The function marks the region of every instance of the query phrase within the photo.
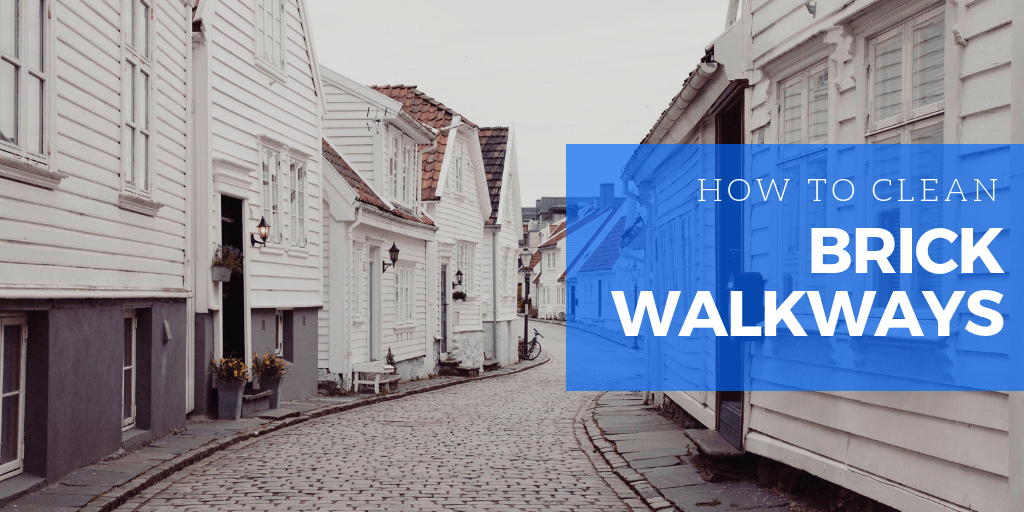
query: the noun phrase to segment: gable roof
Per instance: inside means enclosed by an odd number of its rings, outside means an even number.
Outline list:
[[[570,229],[575,230],[579,230],[595,220],[602,219],[600,224],[591,236],[579,247],[578,247],[571,263],[566,266],[566,272],[575,268],[582,258],[589,255],[586,250],[595,242],[608,224],[619,215],[623,205],[620,204],[607,207],[603,209],[591,212],[584,217],[579,219],[572,223]],[[575,245],[579,245],[578,240]]]
[[[619,243],[622,235],[624,231],[625,217],[620,217],[616,223],[597,247],[586,262],[580,269],[579,272],[608,270],[612,269],[615,263],[620,258]]]
[[[538,248],[545,248],[554,246],[560,241],[565,238],[568,230],[566,228],[566,222],[562,220],[562,223],[558,225],[553,233],[548,240],[541,244]]]
[[[402,109],[420,123],[435,130],[450,126],[455,116],[461,115],[440,102],[418,90],[415,85],[399,85],[372,85],[371,88],[397,101],[402,104]],[[424,152],[423,159],[423,168],[421,186],[421,199],[427,201],[438,200],[437,187],[448,139],[448,132],[444,131],[437,134],[437,147],[429,152]],[[463,117],[462,122],[475,129],[477,126]]]
[[[330,144],[326,139],[322,139],[322,148],[323,156],[328,162],[346,181],[356,192],[358,201],[371,206],[383,213],[392,215],[405,220],[428,225],[434,225],[433,221],[425,215],[420,219],[401,210],[392,207],[379,196],[359,175]]]
[[[509,137],[509,127],[487,127],[479,129],[479,137],[484,163],[488,189],[491,203],[491,215],[486,224],[495,225],[497,221],[504,171],[504,167]]]

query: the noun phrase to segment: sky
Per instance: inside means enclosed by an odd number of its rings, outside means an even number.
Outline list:
[[[307,0],[319,63],[365,85],[412,84],[479,126],[515,126],[522,204],[530,207],[541,196],[565,196],[565,144],[639,144],[704,54],[704,49],[724,28],[727,0],[698,1],[694,0],[622,2],[565,0],[501,2],[489,0],[459,1],[365,1]]]

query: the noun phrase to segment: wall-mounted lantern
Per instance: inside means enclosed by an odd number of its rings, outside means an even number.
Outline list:
[[[252,246],[259,244],[265,246],[268,238],[269,238],[270,226],[262,216],[260,222],[257,227],[258,233],[261,241],[256,240],[255,235],[256,234],[250,233],[251,242]]]
[[[452,283],[453,287],[457,287],[462,285],[463,281],[463,277],[464,275],[462,271],[458,270],[455,275],[456,279],[456,281]]]
[[[391,263],[383,262],[383,267],[382,271],[385,272],[389,266],[393,267],[397,263],[399,256],[400,251],[397,247],[394,241],[392,246],[388,252],[390,257]]]

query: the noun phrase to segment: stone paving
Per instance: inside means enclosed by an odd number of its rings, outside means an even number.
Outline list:
[[[395,510],[566,510],[623,511],[648,509],[612,471],[596,451],[583,429],[581,419],[592,407],[598,393],[569,393],[565,391],[564,326],[531,323],[544,334],[544,349],[553,361],[527,372],[464,384],[311,420],[225,449],[155,485],[116,510],[164,511],[177,510]]]
[[[607,441],[610,447],[602,450],[607,461],[616,468],[616,472],[642,494],[650,505],[656,509],[676,507],[681,510],[771,512],[790,512],[787,502],[771,492],[761,489],[752,481],[705,482],[693,464],[693,457],[697,455],[695,444],[681,427],[657,414],[651,406],[643,404],[643,394],[632,392],[612,392],[604,395],[598,400],[594,415],[600,434],[593,435]],[[653,495],[648,499],[648,489],[664,498],[662,507]]]

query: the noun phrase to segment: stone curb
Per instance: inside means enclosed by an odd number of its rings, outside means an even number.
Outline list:
[[[625,504],[633,511],[648,511],[652,510],[645,503],[641,496],[635,493],[633,488],[616,478],[615,468],[601,464],[602,459],[596,455],[601,449],[590,434],[586,422],[592,420],[597,398],[582,405],[574,420],[574,428],[577,439],[582,449],[599,474]],[[599,440],[611,447],[603,438]],[[606,466],[603,471],[598,465]],[[604,463],[608,462],[605,456]]]
[[[96,497],[79,510],[89,512],[110,512],[145,490],[181,470],[241,442],[263,436],[279,430],[317,418],[375,404],[472,382],[515,374],[538,367],[551,361],[550,356],[546,356],[544,360],[501,373],[495,373],[474,377],[469,377],[410,390],[366,399],[344,404],[326,406],[304,412],[299,416],[270,422],[230,436],[213,441],[154,467],[124,484]]]
[[[646,505],[656,512],[679,511],[671,502],[664,498],[654,486],[650,484],[644,476],[632,468],[628,463],[617,451],[613,443],[607,440],[595,420],[593,414],[597,401],[603,394],[594,400],[584,423],[588,435],[596,450],[600,452],[602,456],[611,467],[613,472],[634,491],[637,495],[641,496]]]

